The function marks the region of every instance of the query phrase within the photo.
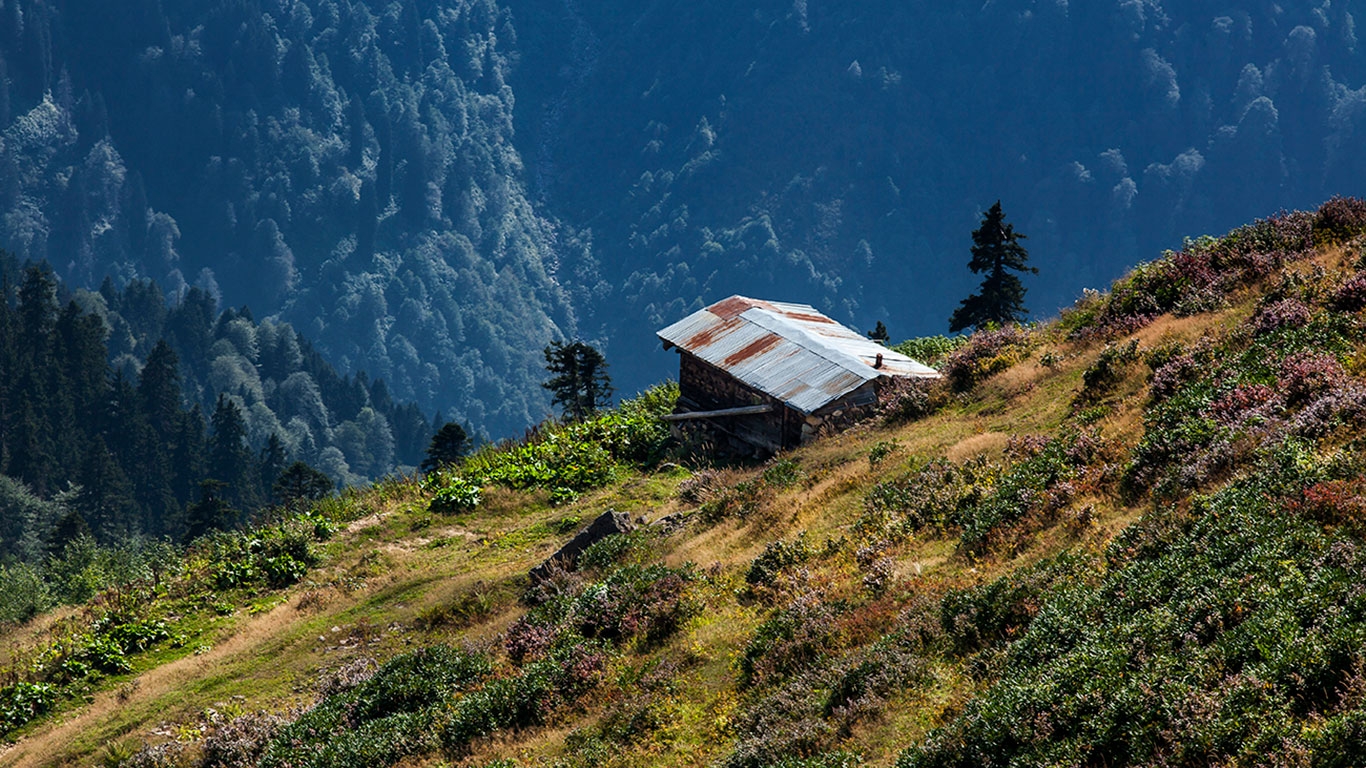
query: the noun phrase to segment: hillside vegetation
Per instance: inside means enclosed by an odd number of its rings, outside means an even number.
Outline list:
[[[240,766],[479,766],[718,765],[728,767],[1127,765],[1360,765],[1366,727],[1366,594],[1360,587],[1366,529],[1366,202],[1338,197],[1315,212],[1281,214],[1164,255],[1042,325],[981,331],[961,344],[921,339],[910,346],[936,353],[944,382],[890,392],[879,418],[756,467],[707,467],[704,445],[673,445],[660,419],[676,391],[663,385],[583,424],[547,425],[522,443],[493,447],[427,478],[396,478],[322,502],[253,531],[216,535],[80,609],[40,616],[9,631],[0,656],[0,725],[14,745],[0,755],[2,765]],[[623,510],[646,524],[589,548],[575,570],[556,569],[533,585],[526,573],[604,509]]]

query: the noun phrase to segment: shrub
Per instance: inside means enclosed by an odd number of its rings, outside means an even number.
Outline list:
[[[1075,555],[1062,555],[1006,575],[984,585],[965,590],[949,592],[941,601],[940,620],[944,631],[958,653],[974,652],[1015,638],[1024,632],[1054,589],[1076,581],[1095,566],[1087,557]]]
[[[449,702],[487,678],[493,670],[486,656],[436,644],[390,660],[368,679],[353,688],[327,697],[291,724],[279,729],[263,752],[259,765],[263,768],[294,766],[353,768],[388,766],[407,755],[426,752],[436,745],[433,724]]]
[[[999,329],[982,331],[972,334],[967,343],[947,356],[941,368],[954,390],[964,391],[980,381],[1009,368],[1025,358],[1032,346],[1032,340],[1028,331],[1017,325],[1012,324]]]
[[[1333,356],[1314,352],[1300,352],[1282,361],[1279,373],[1279,382],[1288,405],[1301,405],[1340,384],[1346,375],[1340,363]]]
[[[863,502],[865,512],[857,524],[859,528],[899,536],[909,535],[926,528],[942,531],[959,526],[961,511],[976,500],[981,491],[981,484],[992,476],[993,470],[983,458],[958,466],[942,460],[934,460],[899,477],[878,483],[866,495]]]
[[[812,595],[803,595],[790,606],[776,611],[755,630],[740,659],[740,687],[770,686],[823,664],[839,645],[838,608]]]
[[[948,394],[941,380],[921,378],[894,378],[884,384],[878,391],[877,413],[886,424],[899,424],[917,420],[933,414],[948,402]]]
[[[806,541],[806,534],[803,530],[792,542],[777,540],[766,545],[762,553],[753,560],[746,574],[746,583],[751,586],[774,586],[780,573],[785,569],[802,564],[809,560],[813,554]]]
[[[275,735],[284,724],[284,720],[279,716],[262,712],[238,717],[209,729],[203,739],[201,764],[203,768],[249,768],[255,765],[264,755]]]
[[[1078,402],[1093,402],[1104,397],[1122,380],[1126,371],[1138,358],[1138,340],[1132,340],[1127,344],[1121,345],[1107,344],[1095,361],[1082,372],[1082,389],[1077,398]]]
[[[1046,500],[1045,492],[1056,484],[1073,476],[1077,465],[1085,462],[1087,457],[1076,452],[1074,444],[1080,443],[1080,435],[1064,435],[1049,441],[1037,454],[1015,464],[1002,473],[993,489],[961,512],[961,543],[970,552],[980,552],[987,547],[991,535],[998,527],[1015,522]]]
[[[1331,198],[1320,206],[1313,219],[1313,238],[1316,243],[1325,244],[1333,244],[1346,242],[1366,231],[1366,201],[1358,198],[1338,195]]]
[[[1356,312],[1366,307],[1366,273],[1357,273],[1348,279],[1336,289],[1330,299],[1330,305],[1335,309],[1348,312]]]
[[[1263,305],[1252,318],[1252,327],[1255,333],[1262,334],[1286,328],[1297,328],[1307,324],[1313,311],[1301,301],[1295,298],[1284,298]]]
[[[931,367],[937,367],[951,353],[969,341],[969,336],[959,336],[949,337],[940,335],[910,339],[892,347],[893,350]]]
[[[429,502],[429,510],[436,513],[445,514],[458,514],[472,511],[481,503],[481,490],[479,486],[460,476],[451,476],[442,483]]]
[[[52,709],[58,699],[59,694],[55,686],[47,683],[37,683],[20,681],[0,688],[0,732],[5,734],[27,723]]]
[[[792,486],[801,478],[803,473],[800,466],[796,460],[788,458],[780,458],[772,461],[764,469],[762,473],[763,481],[768,485],[775,488],[784,488]]]

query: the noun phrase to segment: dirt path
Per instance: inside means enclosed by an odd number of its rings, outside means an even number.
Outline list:
[[[0,766],[19,768],[43,768],[47,766],[75,764],[67,749],[77,735],[107,726],[121,708],[145,704],[196,679],[210,675],[213,669],[236,657],[250,653],[298,619],[292,598],[268,612],[247,618],[231,636],[203,654],[189,656],[144,672],[136,680],[137,684],[121,702],[117,690],[105,691],[97,694],[93,703],[67,714],[64,719],[48,724],[0,754]]]

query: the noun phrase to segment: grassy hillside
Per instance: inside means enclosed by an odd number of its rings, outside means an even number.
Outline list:
[[[1360,765],[1353,748],[1366,740],[1366,549],[1366,380],[1366,203],[1336,199],[1316,212],[1278,215],[1163,256],[1044,325],[979,332],[964,344],[917,343],[942,355],[943,385],[891,394],[880,418],[755,467],[706,467],[693,450],[670,445],[660,420],[673,394],[662,386],[588,424],[546,429],[522,444],[487,451],[434,478],[385,481],[256,530],[202,542],[180,563],[86,606],[8,630],[0,656],[0,721],[12,742],[0,764],[169,766],[556,765],[876,766],[1250,764]],[[606,508],[627,512],[646,524],[589,549],[578,568],[532,586],[526,572]]]

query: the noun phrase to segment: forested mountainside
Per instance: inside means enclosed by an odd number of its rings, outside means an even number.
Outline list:
[[[1103,293],[1086,293],[1054,322],[981,330],[952,344],[935,337],[910,340],[945,376],[883,388],[874,417],[757,465],[717,464],[704,441],[678,442],[666,422],[680,388],[662,384],[609,410],[480,450],[420,477],[406,475],[294,507],[268,524],[204,537],[186,547],[128,553],[107,568],[50,567],[41,581],[27,568],[0,564],[0,718],[0,766],[106,766],[125,768],[684,768],[1005,768],[1009,766],[1363,766],[1366,720],[1366,200],[1334,198],[1315,211],[1273,215],[1138,266]],[[47,589],[64,593],[92,571],[117,584],[79,607],[43,613]],[[546,561],[605,516],[616,532],[552,565]]]
[[[1153,0],[954,2],[616,2],[612,0],[235,0],[223,2],[0,0],[0,247],[54,264],[63,277],[91,290],[104,278],[154,277],[174,296],[190,284],[296,325],[344,372],[367,371],[388,381],[396,396],[504,436],[548,414],[539,351],[551,340],[581,336],[604,345],[620,390],[635,391],[668,364],[649,331],[731,292],[804,301],[862,329],[884,319],[896,335],[936,332],[973,283],[963,264],[976,216],[999,197],[1042,269],[1029,288],[1035,316],[1047,316],[1084,286],[1103,285],[1126,266],[1199,231],[1218,231],[1272,208],[1312,205],[1334,194],[1359,194],[1366,174],[1366,68],[1348,1],[1298,0],[1238,7]]]
[[[0,474],[0,560],[39,563],[85,533],[101,544],[130,545],[142,539],[182,539],[246,522],[262,509],[289,502],[290,486],[278,483],[296,461],[314,468],[296,477],[296,486],[318,471],[338,486],[361,483],[420,462],[434,427],[414,404],[394,401],[382,380],[339,375],[291,326],[280,321],[255,322],[248,310],[219,310],[213,297],[195,287],[170,304],[154,282],[134,280],[120,290],[107,280],[99,291],[70,290],[41,265],[20,266],[16,260],[0,251]]]
[[[594,255],[631,315],[659,326],[730,293],[800,298],[861,329],[883,320],[899,335],[938,333],[976,281],[965,269],[971,228],[997,198],[1023,234],[1041,274],[1028,283],[1035,317],[1049,317],[1085,287],[1105,286],[1127,266],[1170,247],[1192,232],[1222,231],[1276,208],[1312,207],[1333,194],[1361,194],[1366,180],[1366,56],[1358,43],[1352,3],[1320,0],[1238,4],[1159,0],[936,2],[775,0],[751,3],[508,0],[522,55],[511,80],[517,98],[518,138],[533,189],[551,214],[591,230]],[[647,345],[652,339],[607,332],[623,368],[623,344]]]
[[[196,284],[233,306],[250,305],[263,317],[277,315],[305,332],[345,372],[366,371],[389,382],[395,395],[501,433],[539,421],[549,410],[540,385],[542,346],[575,330],[567,292],[551,274],[559,260],[555,227],[534,212],[522,192],[520,159],[512,144],[512,95],[505,81],[515,37],[504,11],[488,0],[444,3],[280,2],[256,0],[122,3],[7,0],[0,7],[0,168],[0,245],[26,259],[47,259],[73,284],[94,288],[105,275],[155,278],[172,296]]]

